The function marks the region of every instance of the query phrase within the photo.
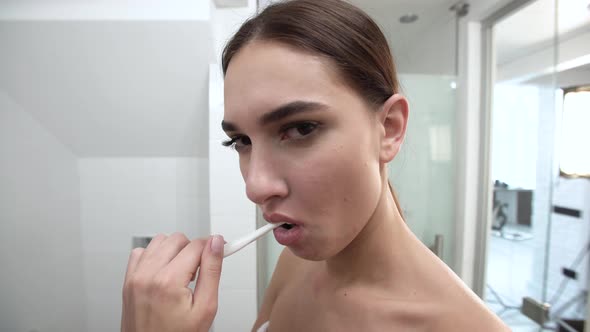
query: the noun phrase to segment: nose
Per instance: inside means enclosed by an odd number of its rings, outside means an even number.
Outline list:
[[[245,181],[247,197],[253,202],[259,205],[263,205],[271,200],[285,197],[288,193],[288,187],[278,161],[268,152],[260,150],[256,151],[253,147],[248,159],[243,162],[242,171]]]

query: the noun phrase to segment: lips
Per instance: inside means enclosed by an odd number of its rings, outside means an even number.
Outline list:
[[[303,231],[301,223],[287,216],[276,213],[271,214],[264,214],[264,218],[269,222],[274,224],[281,223],[287,223],[279,227],[274,229],[273,233],[277,242],[283,245],[287,246],[294,245],[302,239],[303,235]]]

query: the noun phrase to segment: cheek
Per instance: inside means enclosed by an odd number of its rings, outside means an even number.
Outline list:
[[[313,213],[313,217],[327,217],[341,219],[353,219],[352,224],[365,222],[374,209],[379,192],[380,180],[378,165],[367,151],[367,146],[358,142],[348,142],[348,144],[338,144],[324,150],[322,154],[317,154],[299,166],[297,172],[301,175],[294,177],[298,180],[293,183],[294,193],[298,193],[299,198],[309,213]],[[362,146],[366,147],[363,152]]]
[[[294,200],[301,209],[302,215],[310,224],[314,240],[300,253],[301,257],[307,257],[314,260],[325,259],[334,255],[350,244],[358,235],[365,226],[375,210],[379,195],[379,176],[373,170],[373,164],[364,160],[362,156],[353,156],[345,152],[338,153],[334,151],[331,155],[316,159],[314,163],[309,163],[306,177],[302,177],[294,185],[293,191],[295,195]]]

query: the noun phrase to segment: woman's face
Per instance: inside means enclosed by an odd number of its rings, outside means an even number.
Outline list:
[[[371,109],[352,88],[348,87],[326,60],[278,43],[261,41],[254,41],[242,48],[232,59],[225,77],[225,110],[223,127],[239,154],[240,168],[246,185],[247,197],[262,208],[266,220],[273,223],[288,222],[296,226],[288,230],[282,227],[275,229],[275,237],[300,257],[313,260],[323,260],[336,254],[348,245],[362,229],[375,211],[382,188],[380,150],[379,113]]]

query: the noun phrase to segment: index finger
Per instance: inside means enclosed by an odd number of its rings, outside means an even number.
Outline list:
[[[124,280],[125,280],[126,282],[130,275],[134,272],[141,257],[144,251],[144,248],[134,248],[131,252],[129,257],[128,262],[127,268]]]
[[[168,280],[172,280],[176,283],[185,287],[187,287],[193,278],[201,261],[201,256],[206,243],[206,239],[194,239],[180,251],[180,253],[168,264],[164,270]]]
[[[207,307],[212,311],[214,316],[217,309],[218,295],[222,266],[224,242],[223,237],[216,235],[211,238],[207,243],[208,244],[203,251],[203,255],[196,286],[195,285],[194,303],[194,307],[199,308]]]

